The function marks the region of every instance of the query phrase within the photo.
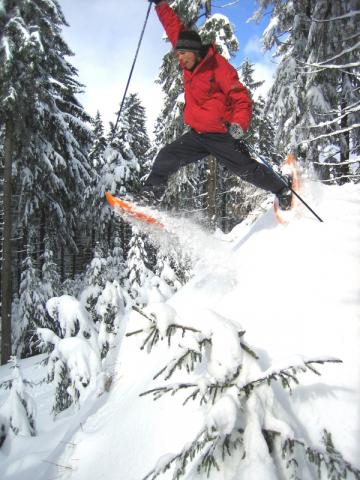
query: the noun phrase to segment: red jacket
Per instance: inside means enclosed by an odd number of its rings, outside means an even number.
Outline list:
[[[199,133],[214,132],[227,132],[227,123],[238,123],[245,132],[249,128],[252,112],[252,102],[248,92],[239,80],[237,72],[222,55],[218,53],[214,44],[211,45],[207,54],[196,67],[193,71],[183,69],[183,80],[185,96],[184,122]],[[185,28],[175,13],[167,3],[156,6],[156,11],[169,39],[174,48],[180,32]]]

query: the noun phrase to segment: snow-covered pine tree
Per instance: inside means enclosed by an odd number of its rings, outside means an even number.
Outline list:
[[[92,121],[93,129],[93,141],[91,149],[89,155],[89,159],[93,167],[98,174],[100,172],[103,160],[103,155],[107,145],[107,142],[104,130],[104,128],[100,112],[98,110],[95,117]]]
[[[52,328],[38,328],[37,333],[43,348],[51,351],[48,361],[48,381],[53,383],[55,390],[53,409],[55,415],[68,408],[73,404],[79,404],[92,394],[99,394],[103,392],[106,381],[106,376],[102,370],[100,350],[98,344],[98,334],[91,318],[81,303],[73,297],[68,295],[49,299],[46,305],[47,311],[52,320]]]
[[[147,289],[149,289],[151,279],[154,275],[148,267],[149,262],[144,240],[138,228],[134,226],[132,228],[132,234],[129,246],[129,249],[127,257],[128,281],[128,290],[135,303],[141,306],[145,305],[147,302]]]
[[[354,1],[350,0],[328,2],[324,0],[302,0],[278,2],[265,0],[259,0],[259,9],[254,17],[259,18],[264,14],[268,15],[271,7],[271,19],[263,37],[266,49],[276,48],[276,53],[280,58],[280,63],[269,99],[269,108],[277,122],[276,146],[283,154],[291,150],[309,164],[313,164],[321,170],[321,177],[327,168],[333,168],[333,173],[343,181],[351,179],[358,164],[359,136],[359,114],[357,105],[359,101],[359,73],[358,48],[359,34],[356,20],[359,14]]]
[[[173,266],[176,267],[174,260],[174,256],[170,257],[167,255],[163,255],[159,252],[158,256],[155,270],[157,279],[157,287],[162,295],[166,299],[170,298],[181,286],[180,281]]]
[[[241,64],[239,70],[239,75],[242,83],[248,88],[253,100],[253,115],[249,131],[246,136],[246,144],[251,147],[251,151],[263,158],[272,163],[279,163],[283,160],[277,152],[274,145],[275,127],[271,119],[269,119],[265,112],[265,100],[261,95],[257,95],[257,90],[263,85],[265,80],[261,81],[256,81],[254,78],[254,65],[246,58]]]
[[[60,291],[60,278],[57,265],[54,260],[54,256],[52,248],[49,239],[45,239],[45,245],[44,252],[41,259],[42,263],[41,272],[40,284],[40,288],[43,293],[43,297],[46,301],[51,298],[58,295]]]
[[[0,114],[5,126],[5,166],[7,191],[4,209],[7,213],[5,219],[6,238],[12,235],[13,220],[16,227],[28,226],[34,237],[48,233],[57,244],[66,244],[74,247],[73,226],[79,216],[78,212],[86,185],[91,181],[92,171],[87,158],[92,133],[86,124],[89,118],[75,97],[82,87],[76,79],[76,69],[66,60],[71,53],[60,32],[66,22],[58,2],[51,0],[31,0],[24,2],[4,0],[0,12]],[[20,199],[15,219],[11,215],[11,201],[13,192],[18,194]],[[6,244],[6,265],[8,271],[12,258],[11,245]],[[3,317],[10,321],[10,315],[7,311]],[[11,275],[7,270],[6,278],[10,279]]]
[[[129,230],[127,223],[116,217],[110,206],[106,204],[104,195],[106,191],[119,196],[124,196],[128,193],[133,193],[138,191],[140,187],[140,164],[133,151],[130,144],[130,138],[131,128],[129,123],[126,118],[121,117],[121,122],[115,131],[115,126],[111,123],[107,147],[104,152],[102,166],[93,193],[92,191],[87,201],[95,206],[93,218],[98,227],[94,240],[105,249],[113,248],[115,238],[120,238],[122,246],[125,250],[128,242]]]
[[[140,396],[151,395],[155,401],[165,395],[183,395],[183,404],[196,400],[203,407],[204,417],[203,425],[192,441],[188,441],[178,453],[165,453],[143,480],[155,480],[171,468],[173,480],[184,478],[213,478],[213,472],[228,477],[228,461],[231,469],[231,478],[251,478],[272,480],[310,478],[359,479],[360,471],[345,459],[340,451],[335,449],[330,432],[322,432],[322,445],[307,444],[303,437],[303,429],[285,412],[272,387],[274,381],[290,392],[292,384],[297,384],[304,372],[317,373],[318,364],[341,362],[333,358],[306,358],[299,356],[297,362],[292,358],[265,370],[261,368],[258,356],[245,340],[245,333],[239,324],[210,309],[201,309],[191,314],[184,326],[172,306],[166,303],[150,305],[143,311],[138,310],[134,315],[139,315],[144,323],[143,330],[137,330],[128,334],[145,335],[140,349],[147,348],[148,354],[161,341],[167,342],[173,353],[173,358],[155,375],[154,379],[163,378],[166,383],[145,392]],[[180,377],[180,382],[176,382],[176,372],[184,369],[189,376],[189,382],[184,381],[184,372]]]
[[[309,114],[302,122],[303,127],[310,125],[309,134],[309,142],[303,141],[302,146],[306,148],[308,156],[316,158],[320,150],[320,169],[328,173],[329,178],[339,183],[343,183],[359,178],[356,169],[359,165],[359,158],[360,114],[358,105],[360,100],[360,77],[359,46],[360,34],[357,26],[360,17],[358,2],[351,0],[337,1],[329,3],[324,0],[318,0],[314,5],[311,24],[307,46],[308,57],[305,69],[308,75],[306,84]]]
[[[106,259],[106,278],[109,282],[116,280],[119,284],[123,284],[127,274],[126,266],[124,256],[124,252],[122,247],[120,238],[116,237],[114,240],[114,246]]]
[[[31,247],[27,247],[27,255],[22,264],[22,271],[20,283],[18,309],[16,316],[18,323],[14,326],[15,348],[18,355],[23,358],[38,352],[36,345],[37,341],[36,329],[39,327],[47,327],[47,315],[45,307],[47,301],[49,297],[46,298],[42,289],[39,274],[33,260]]]
[[[289,150],[297,148],[298,140],[297,126],[300,120],[300,114],[304,111],[303,96],[305,79],[298,68],[298,62],[306,61],[306,43],[310,24],[307,15],[307,0],[295,0],[295,2],[275,2],[264,0],[259,0],[259,9],[254,16],[258,20],[268,7],[272,7],[271,14],[271,20],[263,35],[264,46],[268,49],[277,48],[276,53],[281,59],[272,88],[269,93],[269,108],[278,126],[275,140],[277,148],[283,156]],[[295,153],[299,153],[297,149]]]
[[[92,171],[87,159],[91,138],[91,132],[87,124],[90,119],[74,96],[81,91],[81,86],[76,79],[76,69],[65,59],[72,54],[62,37],[60,29],[67,24],[58,3],[51,0],[33,0],[26,2],[4,2],[2,38],[0,54],[2,58],[0,73],[1,81],[0,109],[13,123],[17,149],[16,177],[18,190],[21,195],[19,222],[27,224],[33,228],[39,223],[42,212],[46,211],[46,226],[50,233],[56,230],[57,236],[53,238],[58,242],[72,240],[72,225],[75,220],[76,208],[90,178]]]
[[[141,170],[143,170],[143,166],[147,159],[147,153],[150,148],[150,140],[147,132],[146,121],[146,114],[145,109],[141,103],[138,94],[132,93],[127,96],[124,103],[123,111],[120,117],[120,128],[119,137],[123,137],[123,141],[128,143],[131,151],[139,163]]]
[[[103,360],[108,354],[110,349],[114,347],[116,336],[119,330],[119,326],[125,315],[128,298],[125,291],[123,290],[118,282],[115,280],[111,282],[107,282],[100,296],[98,297],[95,309],[97,316],[98,341],[101,357]]]
[[[102,249],[101,249],[100,245],[96,245],[93,258],[88,266],[84,276],[83,289],[80,295],[80,299],[82,304],[89,313],[93,321],[96,322],[96,314],[95,309],[98,297],[100,296],[107,280],[107,261]]]
[[[29,383],[23,378],[19,363],[15,357],[11,357],[9,362],[12,372],[12,377],[7,386],[10,390],[8,397],[0,408],[0,418],[2,418],[2,426],[0,434],[0,447],[11,431],[14,435],[20,435],[26,437],[36,435],[35,416],[35,405],[31,396],[28,392]]]

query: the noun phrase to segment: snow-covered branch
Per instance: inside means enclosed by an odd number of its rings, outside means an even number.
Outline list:
[[[356,163],[360,162],[360,156],[356,157],[355,157],[348,161],[336,162],[313,162],[314,165],[320,165],[324,167],[329,167],[334,166],[339,167],[339,166],[356,164]]]
[[[356,128],[360,128],[360,123],[358,123],[342,129],[336,130],[335,131],[320,135],[316,137],[304,140],[303,140],[298,144],[300,145],[316,141],[320,139],[331,137],[339,135],[343,133],[350,132],[356,129]]]
[[[342,363],[341,360],[333,358],[321,358],[319,359],[309,359],[297,365],[292,365],[278,369],[269,369],[255,379],[242,384],[236,380],[240,373],[240,367],[228,381],[222,383],[218,382],[214,383],[203,381],[201,378],[199,383],[182,383],[158,387],[144,392],[139,396],[153,395],[153,399],[156,400],[169,393],[172,395],[182,390],[193,389],[192,393],[184,400],[185,405],[190,399],[195,400],[200,394],[200,404],[210,402],[214,403],[219,393],[223,393],[224,391],[232,388],[236,389],[238,395],[244,393],[248,398],[253,389],[265,384],[269,385],[273,381],[280,381],[283,388],[288,388],[291,392],[291,383],[300,384],[297,375],[308,370],[320,376],[320,374],[313,366],[317,364],[334,363]]]
[[[237,429],[230,434],[223,434],[223,432],[205,427],[201,430],[193,441],[185,446],[178,454],[168,454],[160,458],[155,468],[146,475],[142,480],[154,480],[168,470],[173,467],[173,480],[177,480],[184,475],[188,464],[194,461],[197,473],[204,473],[208,478],[213,467],[220,471],[219,461],[225,461],[226,456],[231,456],[237,449],[242,450],[242,461],[246,460],[246,452],[244,445],[245,429]],[[352,474],[354,479],[360,479],[360,470],[347,461],[335,447],[330,433],[324,430],[323,435],[323,441],[325,448],[317,448],[307,445],[304,441],[292,436],[284,436],[283,432],[263,428],[260,432],[269,451],[277,450],[278,446],[274,439],[281,437],[279,457],[284,463],[287,469],[292,465],[295,472],[299,466],[294,454],[296,449],[301,449],[305,454],[309,462],[317,468],[320,479],[322,467],[334,480],[342,480]]]
[[[310,22],[311,21],[312,21],[320,23],[334,22],[333,21],[341,20],[354,17],[358,15],[360,15],[360,10],[355,10],[345,14],[334,17],[333,17],[326,19],[311,18]]]
[[[344,175],[336,176],[336,180],[337,182],[343,180],[355,180],[360,178],[360,173],[356,174]],[[330,179],[325,179],[321,181],[324,183],[330,183],[334,182],[335,178],[328,178]]]

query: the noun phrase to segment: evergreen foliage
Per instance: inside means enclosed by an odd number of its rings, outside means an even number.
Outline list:
[[[166,340],[174,353],[173,359],[156,374],[154,380],[163,375],[164,380],[168,380],[180,369],[185,369],[192,378],[192,382],[170,383],[144,392],[142,396],[151,394],[155,400],[166,394],[185,394],[183,404],[196,400],[205,407],[204,425],[193,440],[187,443],[178,454],[164,455],[155,468],[145,476],[144,480],[157,478],[172,468],[172,479],[182,478],[191,471],[208,476],[215,470],[220,471],[227,457],[236,457],[238,475],[251,475],[252,463],[256,464],[258,476],[260,461],[263,478],[276,479],[280,474],[285,478],[302,478],[298,475],[316,475],[320,479],[325,474],[327,479],[360,478],[360,471],[344,459],[343,455],[334,447],[330,433],[324,430],[323,439],[324,447],[315,447],[298,438],[287,421],[278,416],[281,409],[275,407],[276,401],[271,386],[272,382],[277,382],[285,389],[291,390],[291,383],[298,384],[300,375],[307,371],[320,375],[316,367],[320,364],[341,362],[333,358],[299,358],[299,362],[261,371],[256,353],[244,340],[244,331],[238,326],[212,312],[204,320],[205,329],[180,325],[175,315],[165,314],[168,320],[165,330],[162,316],[164,312],[148,315],[139,310],[136,311],[149,321],[149,328],[132,332],[127,335],[145,334],[141,349],[147,348],[148,354],[158,342]],[[226,338],[231,355],[224,353],[220,358],[217,346],[217,335],[222,336],[221,343]],[[174,347],[182,338],[179,348]],[[235,356],[236,342],[238,342],[237,354]]]
[[[5,387],[9,389],[8,397],[0,408],[0,418],[2,417],[0,437],[0,447],[8,435],[10,430],[15,435],[26,436],[36,436],[35,415],[35,411],[34,402],[28,391],[29,382],[24,379],[18,362],[16,357],[11,357],[9,364],[12,371],[12,378]]]
[[[22,263],[29,237],[39,248],[37,256],[44,254],[45,236],[49,238],[53,246],[68,251],[76,251],[75,226],[84,206],[81,201],[86,188],[92,181],[93,171],[88,161],[88,154],[92,136],[88,123],[90,119],[76,98],[82,87],[77,78],[77,72],[67,59],[72,53],[64,41],[61,30],[67,24],[58,2],[51,0],[35,0],[23,1],[3,0],[0,12],[0,108],[2,143],[5,152],[4,157],[7,192],[4,207],[4,238],[3,243],[6,247],[3,263],[6,267],[3,280],[2,299],[4,324],[3,329],[8,338],[11,325],[11,314],[10,310],[12,289],[16,291],[16,284],[11,287],[11,279],[22,276]],[[7,337],[3,343],[3,349],[11,350],[11,342]],[[14,245],[18,247],[19,255],[14,251]],[[9,238],[17,238],[17,242],[11,242]],[[3,361],[9,355],[5,351]],[[16,195],[17,202],[11,202]]]
[[[96,305],[96,309],[98,328],[98,342],[102,360],[106,357],[110,349],[114,346],[120,323],[124,316],[126,310],[127,298],[119,284],[115,279],[113,282],[107,282],[98,299]]]
[[[351,0],[329,2],[322,0],[283,2],[259,0],[260,7],[254,18],[259,18],[271,9],[271,19],[263,36],[265,48],[269,49],[276,48],[276,53],[280,58],[280,63],[268,102],[269,108],[277,124],[276,147],[283,153],[292,150],[298,157],[315,166],[325,181],[337,178],[337,182],[343,183],[357,177],[356,170],[358,162],[359,115],[358,111],[359,93],[359,74],[358,49],[359,33],[356,25],[359,14]]]
[[[89,155],[89,159],[96,172],[99,173],[102,165],[103,159],[103,155],[105,151],[107,144],[104,128],[100,113],[98,110],[96,115],[92,122],[93,126],[93,143]]]
[[[107,261],[102,250],[99,245],[97,245],[94,252],[94,256],[86,271],[84,279],[84,287],[81,293],[80,298],[82,303],[90,314],[93,321],[96,322],[96,314],[95,310],[97,301],[107,281]]]
[[[127,258],[128,280],[128,290],[137,305],[144,306],[147,302],[147,296],[146,289],[150,287],[150,281],[154,275],[149,268],[149,262],[145,243],[142,235],[136,226],[132,226],[132,235],[129,246],[129,250]]]
[[[86,123],[90,120],[75,97],[82,87],[76,79],[76,70],[66,59],[71,53],[61,35],[61,29],[66,23],[57,1],[34,0],[26,2],[4,1],[0,19],[1,24],[0,65],[0,110],[2,118],[13,125],[13,134],[16,139],[16,162],[13,167],[16,194],[20,194],[19,212],[16,218],[19,224],[27,226],[34,231],[43,219],[43,215],[46,211],[46,227],[48,232],[58,232],[53,241],[73,243],[73,229],[80,198],[91,178],[92,170],[86,158],[92,135]]]
[[[18,310],[16,316],[19,322],[15,327],[15,346],[17,353],[20,357],[25,357],[39,352],[36,347],[37,340],[36,331],[37,327],[43,327],[47,326],[47,316],[45,307],[47,299],[46,292],[41,287],[41,281],[33,261],[30,247],[28,247],[27,256],[23,262],[19,293],[19,301],[17,305]]]
[[[98,333],[91,318],[78,300],[68,295],[64,295],[60,297],[54,297],[48,301],[46,307],[53,323],[51,328],[38,328],[37,333],[42,347],[51,351],[48,360],[48,381],[54,383],[55,393],[53,411],[55,415],[73,405],[85,401],[88,396],[95,391],[103,393],[105,379],[101,363],[101,354],[98,344]]]
[[[123,142],[128,145],[128,152],[131,152],[138,161],[141,167],[146,160],[148,151],[150,147],[150,141],[147,133],[146,124],[146,116],[145,109],[142,105],[137,93],[132,93],[125,100],[123,110],[120,119],[119,137],[122,138]]]

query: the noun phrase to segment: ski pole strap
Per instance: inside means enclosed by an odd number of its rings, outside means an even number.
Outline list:
[[[142,41],[150,13],[152,4],[150,1],[149,4],[144,23],[140,36],[137,47],[135,55],[130,72],[125,89],[122,100],[120,106],[113,132],[113,136],[112,140],[113,140],[119,120],[124,104],[128,89],[134,69]]]

